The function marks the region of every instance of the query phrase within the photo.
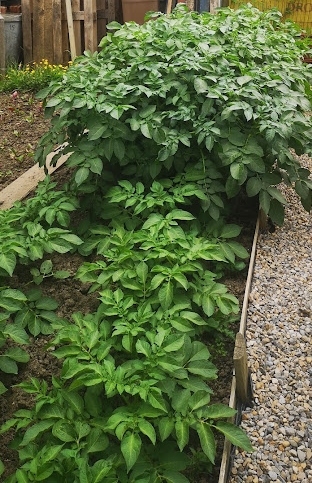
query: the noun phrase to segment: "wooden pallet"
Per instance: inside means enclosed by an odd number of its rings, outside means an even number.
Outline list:
[[[66,5],[64,0],[21,0],[22,12],[24,63],[39,62],[43,59],[48,60],[50,64],[66,64],[70,59],[69,32],[66,11]],[[120,0],[71,0],[73,24],[73,29],[75,36],[76,49],[77,55],[82,54],[84,50],[96,51],[100,40],[106,33],[106,25],[117,18]]]

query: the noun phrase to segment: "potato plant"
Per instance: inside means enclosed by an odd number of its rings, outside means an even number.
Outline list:
[[[311,78],[310,70],[300,62],[305,50],[303,42],[297,42],[298,30],[290,23],[282,24],[276,11],[262,13],[249,6],[237,10],[223,9],[215,15],[190,13],[180,4],[171,15],[158,14],[144,25],[110,23],[110,33],[102,40],[100,52],[79,57],[62,78],[40,93],[48,116],[52,116],[52,129],[43,136],[36,157],[41,166],[56,144],[66,142],[52,159],[53,165],[62,153],[71,153],[66,162],[72,169],[72,180],[58,193],[47,179],[31,201],[17,205],[0,216],[1,225],[8,227],[0,239],[3,275],[12,275],[18,261],[25,263],[45,257],[43,253],[77,251],[87,259],[74,275],[98,295],[98,310],[92,314],[74,313],[69,321],[42,315],[56,307],[54,301],[42,299],[38,288],[33,298],[19,292],[20,302],[16,302],[16,323],[29,310],[23,305],[32,302],[31,311],[50,323],[55,333],[49,349],[63,362],[60,377],[52,377],[52,385],[34,378],[19,385],[37,401],[32,409],[20,410],[1,429],[1,433],[15,427],[14,447],[19,451],[20,466],[5,483],[41,481],[75,483],[188,483],[191,470],[201,460],[208,470],[215,463],[217,431],[246,451],[254,450],[243,431],[226,420],[236,412],[223,404],[211,404],[210,381],[217,377],[217,368],[212,361],[209,346],[217,336],[230,334],[229,326],[239,311],[238,301],[220,280],[226,271],[243,269],[248,252],[236,241],[241,229],[230,221],[231,198],[241,196],[258,197],[261,208],[278,224],[283,223],[285,199],[277,187],[282,180],[294,187],[307,211],[311,208],[311,183],[308,170],[302,169],[289,148],[300,154],[310,147],[311,124],[304,112],[312,108],[306,94]],[[38,285],[52,269],[50,263],[30,272]],[[79,225],[71,222],[71,212],[79,210]],[[5,288],[1,300],[11,299]],[[30,330],[28,321],[19,327]],[[35,334],[47,329],[41,324]],[[12,242],[12,232],[19,245]]]
[[[82,191],[89,190],[111,170],[117,178],[134,176],[149,185],[153,179],[185,171],[199,164],[205,174],[203,182],[206,199],[201,202],[204,209],[214,220],[222,214],[223,204],[243,190],[251,197],[257,196],[264,211],[278,224],[283,223],[285,199],[276,186],[282,181],[293,186],[307,211],[311,208],[311,183],[308,170],[301,168],[290,148],[300,155],[311,148],[311,121],[304,114],[312,108],[306,94],[310,92],[311,68],[301,61],[308,48],[301,40],[300,32],[291,22],[281,23],[279,11],[261,12],[249,5],[236,10],[222,9],[215,14],[188,12],[186,6],[178,6],[172,15],[158,15],[142,26],[130,22],[124,25],[114,22],[109,25],[111,32],[101,41],[99,53],[87,53],[68,69],[63,80],[42,91],[40,97],[45,100],[47,113],[53,116],[53,129],[44,136],[36,157],[42,166],[56,142],[69,142],[62,152],[72,152],[66,164],[75,168],[74,181]],[[53,158],[52,163],[61,155],[61,151]]]

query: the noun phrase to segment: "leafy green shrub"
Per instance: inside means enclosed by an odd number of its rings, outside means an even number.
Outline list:
[[[115,22],[110,24],[110,30],[116,30],[101,40],[101,53],[87,54],[69,68],[61,82],[55,83],[39,95],[46,101],[46,113],[53,116],[53,129],[43,137],[37,155],[40,164],[44,164],[46,156],[57,140],[70,142],[63,152],[73,152],[66,163],[76,168],[74,179],[82,191],[92,191],[100,175],[105,179],[108,165],[118,179],[134,176],[149,185],[153,179],[185,171],[199,163],[205,175],[202,185],[207,198],[201,205],[216,220],[223,210],[223,202],[245,189],[249,197],[258,196],[263,210],[277,223],[283,223],[285,199],[276,187],[282,180],[294,187],[306,209],[311,209],[311,183],[308,170],[302,168],[291,152],[292,147],[300,155],[311,145],[311,122],[303,113],[312,108],[306,96],[312,79],[310,70],[301,60],[307,48],[302,42],[295,42],[300,35],[291,22],[281,23],[278,11],[261,12],[249,5],[236,10],[222,9],[215,14],[188,12],[185,6],[178,6],[172,15],[161,15],[142,26],[130,22],[122,26]],[[51,161],[56,162],[60,152]]]

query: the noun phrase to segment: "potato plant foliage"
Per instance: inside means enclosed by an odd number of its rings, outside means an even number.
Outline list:
[[[308,170],[301,168],[289,148],[300,154],[310,147],[311,121],[303,114],[311,108],[307,95],[311,70],[300,62],[306,47],[296,39],[297,30],[291,23],[281,24],[277,11],[262,13],[250,6],[234,11],[222,9],[216,15],[189,13],[182,4],[170,15],[155,14],[153,20],[142,25],[110,23],[111,32],[101,41],[101,52],[80,57],[60,80],[39,94],[45,101],[47,115],[52,116],[52,129],[43,136],[36,157],[41,166],[56,144],[66,142],[52,160],[53,164],[62,153],[70,153],[66,163],[73,168],[71,181],[59,192],[47,177],[31,200],[17,204],[0,216],[2,231],[0,239],[1,277],[12,277],[17,263],[26,265],[43,258],[40,267],[29,269],[36,286],[52,275],[65,280],[71,274],[55,270],[45,254],[75,252],[86,258],[74,276],[98,295],[98,310],[92,314],[74,313],[68,322],[54,315],[58,304],[35,287],[25,294],[6,285],[0,292],[0,337],[27,344],[29,336],[55,332],[50,351],[62,361],[62,372],[49,383],[34,378],[19,385],[34,397],[33,409],[21,409],[0,428],[2,433],[14,427],[16,436],[12,446],[19,451],[20,467],[5,483],[44,481],[48,483],[189,483],[203,463],[205,473],[216,461],[216,431],[247,451],[253,451],[244,431],[227,421],[236,411],[222,404],[211,404],[210,382],[218,376],[209,349],[216,336],[229,336],[229,325],[239,312],[238,301],[219,280],[226,270],[241,270],[249,253],[237,241],[241,228],[228,220],[230,199],[238,195],[258,198],[262,208],[277,224],[283,223],[285,201],[277,186],[282,180],[294,187],[307,211],[311,208],[311,183]],[[23,351],[6,353],[4,362],[17,372],[17,362],[26,360]],[[74,225],[70,213],[80,210]]]
[[[101,40],[101,51],[92,55],[88,53],[68,70],[62,81],[43,91],[40,96],[47,101],[47,112],[53,115],[54,128],[43,137],[37,157],[41,165],[56,142],[69,142],[63,152],[72,152],[67,165],[76,167],[74,179],[81,188],[93,185],[109,163],[119,175],[140,177],[145,184],[172,171],[180,172],[199,163],[206,174],[206,197],[202,204],[212,218],[218,218],[220,211],[220,192],[222,199],[232,198],[241,190],[246,190],[249,197],[258,196],[263,209],[277,225],[283,223],[285,199],[276,187],[282,180],[294,187],[306,209],[311,209],[311,184],[308,171],[300,167],[289,148],[300,154],[311,147],[311,122],[303,113],[312,109],[306,94],[311,89],[311,69],[301,61],[307,49],[300,40],[300,32],[291,22],[281,23],[279,11],[261,12],[249,5],[234,11],[222,8],[216,15],[188,13],[185,6],[178,7],[171,16],[157,14],[154,20],[139,26],[131,22],[122,26],[115,22],[110,24],[111,33]]]

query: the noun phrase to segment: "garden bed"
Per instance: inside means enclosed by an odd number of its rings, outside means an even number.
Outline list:
[[[29,363],[20,365],[18,374],[14,375],[6,374],[2,381],[9,391],[0,397],[1,411],[0,426],[13,416],[16,411],[31,408],[34,403],[34,398],[15,385],[32,378],[48,381],[51,385],[51,378],[60,376],[61,362],[53,356],[53,348],[46,351],[46,347],[54,337],[41,335],[31,338],[31,343],[26,349],[30,357]],[[53,297],[58,303],[57,315],[61,318],[70,319],[73,312],[91,313],[95,311],[99,303],[96,295],[87,293],[91,284],[84,284],[74,278],[75,273],[84,260],[79,254],[68,254],[64,256],[56,253],[46,259],[51,259],[54,271],[61,270],[70,272],[70,277],[65,280],[57,280],[52,277],[47,277],[40,286],[43,296]],[[229,404],[232,385],[233,365],[232,355],[234,350],[234,337],[220,341],[213,354],[213,361],[218,369],[218,379],[210,383],[213,392],[211,402]],[[239,240],[246,249],[251,252],[258,206],[242,203],[233,214],[232,221],[243,227]],[[212,471],[204,466],[199,469],[195,479],[190,481],[196,483],[213,483],[219,478],[222,456],[227,458],[228,454],[224,455],[224,439],[220,436],[217,440],[217,449],[216,464]],[[0,452],[2,460],[6,467],[5,477],[14,472],[18,466],[18,457],[16,451],[10,448],[10,442],[13,436],[13,430],[0,436]],[[246,298],[246,288],[247,268],[241,272],[228,274],[222,281],[239,300],[241,309]],[[16,271],[10,281],[11,288],[22,290],[36,288],[33,278],[27,270],[21,265]],[[64,168],[54,173],[53,180],[57,181],[60,187],[68,178],[70,173]],[[6,193],[13,187],[12,195],[8,195],[10,200],[18,195],[14,188],[19,182],[19,177],[14,183],[6,187]],[[239,317],[231,326],[234,335],[239,329]],[[20,146],[28,140],[27,131],[20,137]],[[42,261],[31,264],[30,268],[40,268]],[[27,170],[27,163],[23,164],[18,169]]]

